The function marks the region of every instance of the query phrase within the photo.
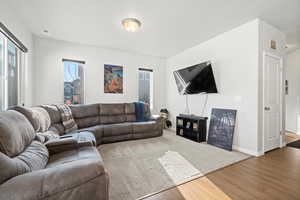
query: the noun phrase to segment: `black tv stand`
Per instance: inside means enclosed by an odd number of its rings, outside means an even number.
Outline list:
[[[209,118],[205,117],[201,117],[194,115],[180,114],[180,115],[176,117],[176,135],[184,137],[188,139],[190,139],[197,142],[202,142],[206,141],[207,120]]]

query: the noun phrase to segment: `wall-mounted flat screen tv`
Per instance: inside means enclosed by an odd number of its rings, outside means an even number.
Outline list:
[[[174,75],[177,87],[180,94],[184,95],[189,94],[210,93],[217,93],[217,89],[213,72],[212,67],[210,62],[206,62],[199,64],[195,65],[175,71],[174,70]]]

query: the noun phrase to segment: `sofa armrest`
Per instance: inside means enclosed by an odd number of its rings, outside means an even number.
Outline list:
[[[150,118],[150,120],[158,121],[162,121],[164,119],[159,115],[151,115]]]
[[[157,124],[158,122],[159,127],[159,131],[160,131],[162,135],[163,131],[164,123],[164,118],[159,115],[151,115],[150,118],[150,120],[156,121]]]
[[[69,137],[63,137],[55,139],[50,140],[44,144],[47,146],[48,147],[63,145],[72,144],[76,144],[77,142],[77,140],[71,136],[67,136]]]
[[[90,159],[84,159],[60,165],[52,168],[48,168],[17,176],[9,180],[0,186],[0,199],[11,200],[39,200],[43,199],[52,200],[82,200],[86,199],[93,200],[108,200],[108,185],[109,183],[108,176],[104,169],[103,164],[100,160]]]
[[[69,137],[65,138],[61,138],[49,140],[49,141],[45,143],[45,147],[46,146],[48,150],[50,155],[58,153],[65,151],[72,150],[78,148],[78,143],[76,139],[72,137]]]
[[[80,137],[80,133],[73,133],[75,134],[66,135],[59,137],[61,138],[55,139],[49,140],[49,141],[45,143],[45,144],[48,149],[50,155],[70,150],[73,150],[81,147],[88,146],[95,146],[95,143],[93,139],[83,135],[85,137]]]

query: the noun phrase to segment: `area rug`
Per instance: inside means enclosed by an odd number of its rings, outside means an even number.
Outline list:
[[[103,157],[104,163],[110,177],[110,200],[133,200],[141,198],[145,196],[183,183],[204,175],[215,170],[248,158],[251,156],[235,151],[230,152],[204,143],[197,143],[176,135],[173,131],[164,131],[164,135],[161,137],[146,139],[121,142],[101,145],[98,149]]]
[[[296,148],[300,149],[300,140],[297,140],[293,142],[287,144],[287,146]]]

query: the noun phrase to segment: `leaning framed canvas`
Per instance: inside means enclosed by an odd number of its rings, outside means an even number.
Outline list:
[[[111,93],[122,94],[123,92],[123,66],[113,65],[105,64],[104,67],[104,93]]]
[[[209,128],[208,139],[207,143],[230,151],[232,150],[233,136],[235,128],[236,119],[236,115],[237,111],[235,110],[227,109],[223,109],[213,108],[212,110]]]

